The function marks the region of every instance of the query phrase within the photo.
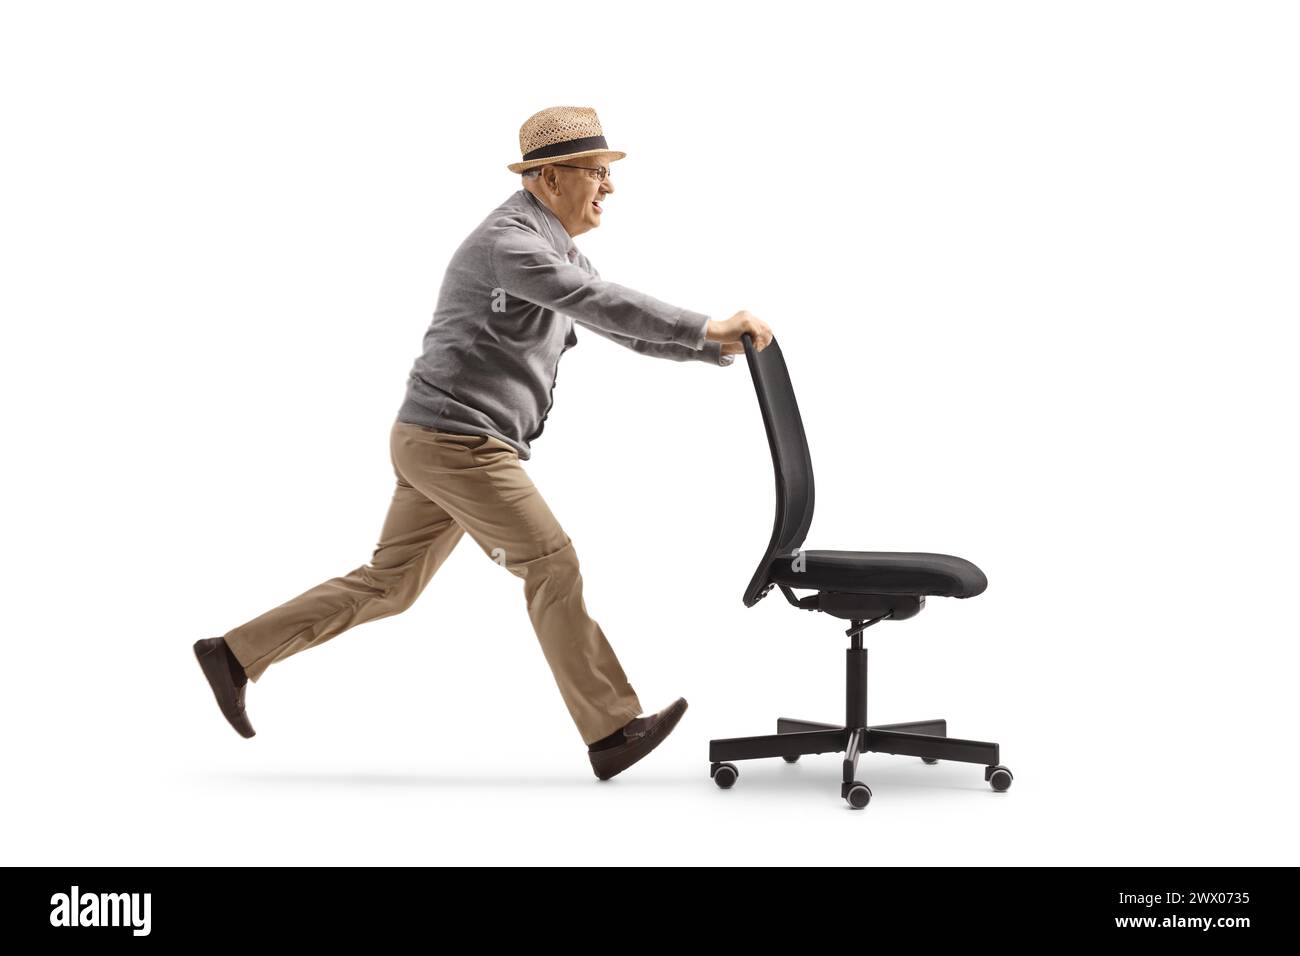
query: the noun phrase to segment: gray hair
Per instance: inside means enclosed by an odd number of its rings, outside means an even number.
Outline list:
[[[521,177],[524,179],[537,179],[540,175],[541,167],[534,167],[521,173]]]

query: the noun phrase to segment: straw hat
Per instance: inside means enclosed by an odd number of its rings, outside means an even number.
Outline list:
[[[521,161],[507,166],[512,173],[520,173],[535,167],[568,159],[600,155],[608,156],[611,162],[625,157],[627,153],[609,149],[595,110],[588,107],[551,107],[534,114],[526,120],[519,130]]]

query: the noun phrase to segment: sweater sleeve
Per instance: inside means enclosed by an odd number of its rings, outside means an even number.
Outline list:
[[[695,349],[675,343],[662,343],[650,342],[588,324],[579,319],[575,319],[576,323],[592,330],[618,344],[643,355],[675,361],[702,361],[708,364],[724,366],[732,364],[734,356],[721,354],[721,343],[706,340],[701,348]],[[599,278],[599,271],[583,255],[582,266],[593,275]]]
[[[544,237],[512,222],[503,226],[491,247],[490,260],[496,286],[508,294],[572,317],[574,321],[597,331],[625,336],[651,343],[672,343],[694,351],[705,347],[708,316],[672,305],[627,287],[604,280],[562,257]]]
[[[707,340],[701,349],[692,349],[676,343],[657,343],[638,339],[589,325],[575,318],[576,322],[621,345],[643,355],[677,361],[701,361],[711,364],[725,366],[732,364],[734,356],[721,354],[721,343]]]

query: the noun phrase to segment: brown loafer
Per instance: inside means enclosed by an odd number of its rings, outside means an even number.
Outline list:
[[[243,673],[243,669],[222,637],[198,640],[194,645],[194,652],[215,696],[222,713],[238,733],[245,738],[251,738],[255,732],[245,712],[245,694],[248,680],[237,683],[233,670]]]
[[[626,742],[588,753],[596,776],[602,780],[609,779],[632,765],[655,749],[672,731],[689,706],[684,698],[679,698],[671,704],[650,716],[635,718],[621,729]]]

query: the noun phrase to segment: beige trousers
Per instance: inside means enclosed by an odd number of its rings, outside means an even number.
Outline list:
[[[270,664],[317,645],[358,624],[396,614],[411,606],[466,531],[489,557],[523,580],[529,616],[563,699],[585,743],[590,744],[612,733],[643,710],[600,626],[588,614],[582,594],[582,579],[574,547],[521,465],[516,450],[493,436],[455,434],[397,421],[391,431],[391,456],[397,483],[378,544],[368,564],[323,583],[223,635],[252,681],[257,681]]]

